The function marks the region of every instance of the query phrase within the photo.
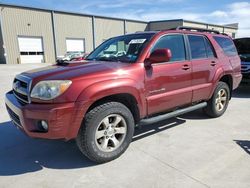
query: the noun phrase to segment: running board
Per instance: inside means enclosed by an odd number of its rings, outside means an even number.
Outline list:
[[[202,102],[204,103],[200,103],[196,105],[195,105],[185,108],[181,109],[168,113],[161,115],[156,116],[151,118],[143,119],[141,120],[139,124],[142,125],[146,124],[150,124],[154,123],[168,119],[181,115],[182,115],[189,112],[197,110],[203,108],[207,106],[207,102]]]

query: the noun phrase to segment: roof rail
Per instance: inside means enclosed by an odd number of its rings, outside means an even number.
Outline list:
[[[221,33],[222,35],[229,36],[227,33]]]
[[[170,30],[185,30],[190,31],[205,32],[217,34],[220,34],[220,32],[216,30],[211,29],[207,29],[192,27],[183,26],[179,26]]]

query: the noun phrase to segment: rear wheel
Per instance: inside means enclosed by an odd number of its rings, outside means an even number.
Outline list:
[[[230,97],[230,92],[229,88],[227,84],[223,82],[219,82],[216,88],[212,97],[208,102],[208,104],[206,108],[204,110],[207,115],[214,118],[219,117],[224,114],[224,113],[226,110],[227,109]]]
[[[116,102],[109,102],[94,108],[87,113],[83,124],[78,134],[76,141],[78,146],[82,153],[86,156],[91,160],[96,162],[101,163],[107,162],[117,158],[126,150],[130,143],[132,139],[134,131],[134,120],[132,115],[129,109],[124,105],[120,103]]]

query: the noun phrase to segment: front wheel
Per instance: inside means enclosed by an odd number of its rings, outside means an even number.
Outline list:
[[[227,109],[230,97],[230,90],[228,86],[225,82],[219,82],[216,88],[212,97],[208,102],[208,104],[205,108],[204,110],[207,115],[214,118],[222,116],[226,110]]]
[[[100,163],[108,162],[117,158],[126,150],[132,140],[133,135],[134,131],[134,121],[133,116],[128,108],[124,105],[120,103],[116,102],[109,102],[94,108],[87,113],[85,119],[76,139],[77,144],[81,152],[91,160]]]

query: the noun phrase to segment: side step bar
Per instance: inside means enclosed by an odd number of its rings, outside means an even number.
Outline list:
[[[151,118],[143,119],[140,121],[139,125],[151,124],[154,123],[164,120],[172,118],[177,116],[182,115],[189,112],[197,110],[203,108],[207,106],[207,102],[202,102],[204,103],[200,103],[196,105],[195,105],[185,108],[177,110],[172,112],[157,116]]]

